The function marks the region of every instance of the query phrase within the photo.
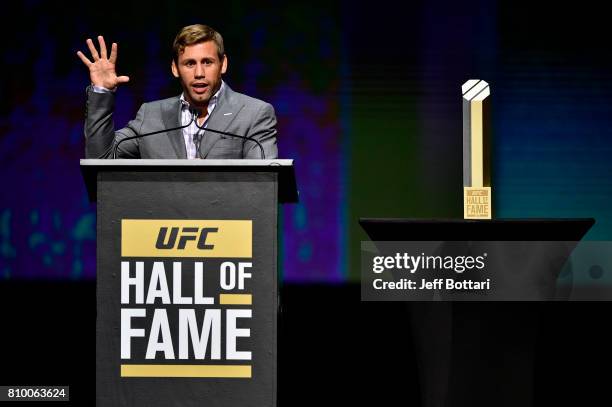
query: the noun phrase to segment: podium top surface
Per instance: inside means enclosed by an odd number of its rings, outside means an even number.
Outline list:
[[[279,202],[286,203],[298,202],[298,191],[295,176],[293,159],[275,159],[271,160],[249,159],[196,159],[192,160],[182,159],[80,159],[80,166],[88,191],[91,200],[95,201],[96,191],[96,174],[100,172],[127,171],[237,171],[275,172],[279,174]]]
[[[271,160],[249,159],[196,159],[192,160],[182,159],[81,159],[79,165],[89,167],[189,167],[283,167],[293,167],[293,159],[277,159]]]
[[[504,219],[482,220],[447,219],[417,219],[395,218],[360,218],[359,223],[373,241],[580,241],[583,237],[595,223],[595,219],[591,218],[563,219]]]

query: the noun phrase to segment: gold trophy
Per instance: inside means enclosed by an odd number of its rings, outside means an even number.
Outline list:
[[[464,196],[464,219],[492,219],[490,148],[491,150],[490,125],[490,88],[487,82],[482,80],[470,79],[462,85],[463,105],[463,174]]]

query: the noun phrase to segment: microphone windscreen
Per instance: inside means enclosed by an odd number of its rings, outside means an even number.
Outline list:
[[[192,115],[196,115],[198,117],[200,116],[202,111],[200,111],[202,110],[195,107],[190,107],[190,109],[189,109]]]

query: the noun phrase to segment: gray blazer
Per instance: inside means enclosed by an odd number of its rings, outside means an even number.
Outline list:
[[[140,108],[135,119],[131,120],[125,128],[115,131],[113,116],[115,100],[115,93],[96,93],[89,87],[87,91],[86,120],[85,124],[86,158],[112,158],[114,146],[123,138],[180,126],[180,100],[178,96],[171,98],[143,104]],[[266,159],[277,159],[276,118],[272,105],[254,98],[232,91],[226,84],[208,121],[208,128],[253,138],[259,141],[263,147]],[[174,159],[187,157],[182,130],[175,130],[123,142],[118,147],[117,158]],[[200,147],[201,157],[211,159],[261,159],[261,151],[256,143],[238,138],[205,131]]]

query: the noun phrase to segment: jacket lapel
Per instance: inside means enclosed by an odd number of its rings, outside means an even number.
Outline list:
[[[214,109],[207,123],[206,127],[214,130],[225,131],[244,106],[235,99],[233,90],[225,83],[224,88]],[[231,136],[225,136],[215,133],[209,131],[205,131],[203,141],[201,145],[201,153],[203,158],[207,157],[215,143],[220,139]]]
[[[162,110],[163,108],[162,115],[165,128],[174,128],[180,126],[180,106],[181,106],[179,98],[176,98],[163,105]],[[168,131],[168,137],[175,151],[177,158],[186,159],[187,157],[186,149],[183,135],[181,129]]]

